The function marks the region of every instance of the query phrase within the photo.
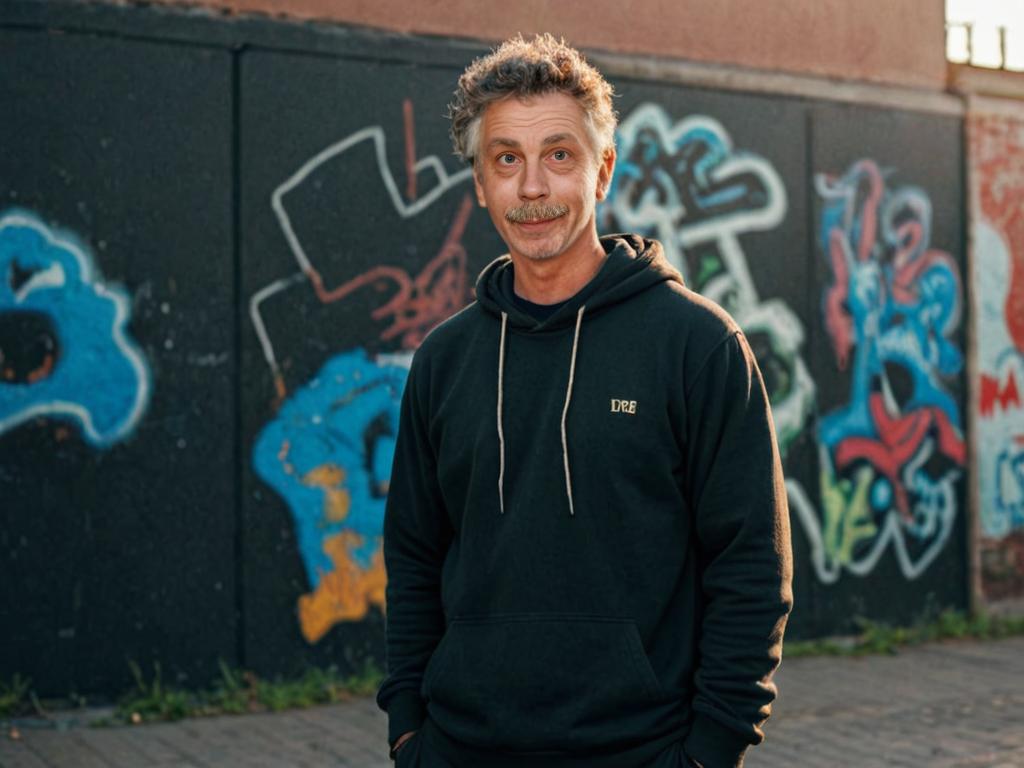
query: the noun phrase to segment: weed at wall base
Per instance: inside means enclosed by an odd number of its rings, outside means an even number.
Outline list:
[[[194,717],[252,712],[273,712],[341,701],[352,697],[373,694],[383,679],[383,673],[371,662],[354,675],[342,676],[334,666],[324,669],[310,668],[298,678],[265,680],[251,672],[232,669],[221,660],[219,680],[208,690],[188,691],[163,685],[160,665],[155,663],[152,679],[147,681],[136,663],[129,662],[137,686],[119,701],[113,719],[99,724],[134,724]]]
[[[805,656],[842,655],[894,654],[902,647],[943,640],[960,639],[997,639],[1024,634],[1024,617],[1006,617],[981,613],[973,616],[950,610],[941,612],[935,620],[916,624],[910,627],[895,627],[861,618],[855,620],[861,632],[852,636],[786,643],[784,647],[784,656],[789,659]]]

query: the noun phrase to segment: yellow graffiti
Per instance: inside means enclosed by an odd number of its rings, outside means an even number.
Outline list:
[[[333,571],[321,573],[319,583],[314,591],[299,597],[297,606],[301,632],[310,644],[318,642],[337,622],[362,620],[374,603],[384,610],[386,580],[382,548],[378,547],[372,556],[369,568],[362,568],[351,553],[364,546],[365,539],[354,531],[342,531],[324,539],[322,547],[334,566]],[[303,476],[302,481],[305,485],[322,490],[324,495],[322,515],[325,524],[342,522],[348,515],[351,507],[351,494],[345,486],[346,472],[344,468],[328,463],[312,469]]]
[[[311,644],[318,642],[335,623],[359,620],[365,617],[372,604],[384,609],[386,580],[382,546],[373,553],[370,568],[363,570],[350,553],[364,544],[363,537],[351,531],[344,531],[326,539],[323,548],[334,564],[334,570],[321,575],[320,582],[315,591],[301,596],[298,601],[298,611],[301,630],[304,637]]]
[[[848,565],[853,562],[855,548],[859,542],[877,535],[878,529],[872,519],[868,496],[873,477],[872,469],[862,466],[856,473],[852,482],[845,478],[837,481],[829,468],[821,472],[821,483],[824,513],[824,544],[826,555],[835,563]]]
[[[346,473],[344,469],[332,464],[324,464],[309,471],[302,479],[303,484],[323,490],[325,497],[323,515],[325,519],[331,522],[339,522],[347,516],[351,505],[351,496],[344,484]]]

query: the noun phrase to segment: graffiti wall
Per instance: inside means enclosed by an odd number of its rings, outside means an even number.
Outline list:
[[[958,158],[961,143],[959,120],[853,107],[821,106],[814,111],[810,176],[814,199],[812,226],[816,278],[814,373],[818,394],[814,435],[818,460],[814,514],[809,499],[790,481],[791,508],[808,534],[815,573],[822,583],[833,584],[852,612],[891,621],[908,614],[927,616],[939,605],[965,605],[967,541],[964,337],[962,174]]]
[[[248,311],[243,352],[247,374],[243,397],[248,460],[246,483],[255,498],[245,511],[251,554],[246,560],[247,653],[257,666],[275,666],[279,659],[313,658],[322,663],[369,655],[381,663],[385,581],[381,536],[399,404],[412,354],[430,329],[471,301],[475,275],[503,250],[485,212],[475,205],[470,172],[452,156],[445,121],[436,118],[448,98],[452,74],[406,65],[373,65],[339,59],[311,61],[283,54],[256,53],[242,57],[242,123],[246,125],[243,275]],[[260,117],[289,112],[296,115],[323,114],[324,121],[294,120],[286,146],[279,145],[281,126]]]
[[[817,174],[815,180],[822,211],[818,227],[820,252],[828,262],[831,281],[823,293],[823,317],[838,370],[850,373],[849,400],[820,417],[817,432],[821,458],[822,557],[815,560],[823,579],[835,580],[841,567],[860,574],[871,572],[883,550],[890,544],[907,579],[917,578],[944,548],[958,514],[955,482],[961,477],[965,456],[959,406],[947,387],[962,370],[962,355],[953,338],[961,315],[961,290],[958,267],[948,253],[931,248],[931,200],[923,189],[907,186],[890,189],[876,161],[862,158],[840,175]]]
[[[168,682],[188,682],[216,675],[218,658],[236,663],[235,534],[233,475],[233,348],[231,181],[230,54],[178,48],[92,35],[58,35],[0,28],[0,48],[19,74],[0,89],[0,350],[0,681],[17,673],[30,678],[40,695],[122,691],[131,684],[130,659],[150,674],[158,661]]]
[[[0,284],[0,322],[3,332],[0,377],[0,435],[34,419],[68,423],[93,447],[105,448],[126,438],[136,428],[149,400],[150,378],[144,356],[125,331],[132,310],[124,290],[106,285],[96,270],[91,254],[69,234],[55,231],[33,214],[15,209],[0,217],[0,273],[8,278]],[[81,386],[88,380],[93,386]]]
[[[979,489],[981,586],[984,597],[990,601],[1024,597],[1024,396],[1024,207],[1024,109],[1003,108],[986,113],[983,107],[968,117],[969,154],[972,182],[973,265],[975,314],[975,341],[978,367],[975,409],[977,449],[977,484]]]
[[[475,276],[505,248],[474,198],[470,171],[452,156],[443,113],[466,55],[434,40],[409,43],[386,62],[358,35],[327,39],[311,27],[299,52],[270,20],[255,25],[263,44],[248,48],[223,42],[232,22],[205,20],[210,42],[188,48],[112,37],[0,29],[34,79],[24,124],[0,123],[0,235],[0,561],[0,613],[20,630],[0,637],[0,676],[27,672],[57,693],[71,686],[113,691],[128,672],[124,660],[160,664],[176,681],[210,677],[220,659],[267,674],[299,672],[305,665],[382,665],[385,586],[381,534],[400,402],[411,357],[431,328],[472,300]],[[948,117],[830,105],[804,99],[722,92],[612,77],[619,99],[618,160],[610,195],[597,211],[602,232],[630,230],[658,237],[690,286],[724,305],[745,329],[765,375],[784,458],[796,556],[796,599],[791,638],[850,631],[859,617],[905,623],[966,603],[965,314],[960,120]],[[991,520],[995,551],[1006,553],[1020,519],[1020,445],[1011,429],[996,485],[1010,510]],[[1001,415],[1018,406],[1019,353],[992,356],[990,410]],[[1006,349],[1018,350],[1010,309],[999,314]],[[56,56],[76,77],[55,86],[49,63]],[[988,215],[995,233],[1013,224],[1006,211]]]
[[[618,139],[619,158],[610,198],[600,213],[606,228],[638,230],[658,237],[691,286],[726,306],[749,335],[766,378],[785,464],[797,548],[797,606],[790,626],[796,633],[850,627],[856,616],[903,622],[908,615],[926,616],[940,605],[962,605],[966,598],[964,476],[963,365],[960,194],[950,190],[949,179],[959,179],[957,121],[838,108],[813,110],[810,132],[802,111],[782,101],[718,95],[621,85],[625,102],[635,93],[650,98],[623,112]],[[950,162],[938,165],[924,153],[906,149],[919,131],[927,131],[950,148]],[[810,146],[813,162],[809,168],[802,154]]]

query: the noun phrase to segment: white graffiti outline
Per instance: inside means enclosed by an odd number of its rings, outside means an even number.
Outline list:
[[[620,199],[610,200],[612,211],[624,229],[642,229],[655,225],[669,261],[687,278],[683,249],[701,242],[717,241],[726,267],[735,281],[741,306],[751,307],[759,301],[738,237],[739,233],[771,229],[783,221],[788,205],[785,188],[775,168],[765,159],[753,154],[735,151],[731,137],[719,121],[707,115],[689,116],[673,124],[666,111],[659,104],[647,103],[638,107],[620,125],[618,131],[625,146],[633,146],[638,133],[644,129],[653,129],[664,147],[673,147],[680,138],[691,132],[709,133],[719,140],[728,154],[723,161],[714,165],[711,172],[712,182],[735,174],[752,173],[766,185],[767,205],[757,210],[743,210],[677,228],[673,222],[684,214],[682,203],[676,200],[674,205],[658,205],[651,194],[642,195],[640,206],[632,208]]]
[[[829,557],[825,545],[822,522],[816,507],[810,500],[800,482],[796,479],[786,478],[786,486],[791,509],[795,511],[802,524],[811,548],[811,560],[819,580],[826,584],[836,583],[844,569],[857,576],[867,576],[873,571],[891,540],[901,572],[909,580],[916,580],[942,552],[952,533],[955,521],[955,494],[953,485],[961,474],[958,470],[949,470],[936,484],[946,500],[945,511],[941,518],[941,528],[937,537],[916,560],[908,550],[905,539],[901,534],[901,516],[893,510],[888,510],[868,554],[844,563]],[[929,438],[922,442],[920,450],[904,469],[904,481],[909,486],[934,449],[934,441]],[[819,443],[819,460],[830,476],[835,477],[827,448]]]
[[[261,314],[261,304],[273,296],[308,279],[307,274],[313,267],[293,228],[291,220],[283,204],[284,196],[297,187],[320,166],[364,141],[373,141],[379,174],[396,211],[404,220],[417,215],[450,189],[469,180],[473,169],[467,168],[450,175],[436,155],[422,157],[411,167],[415,174],[431,168],[439,181],[430,191],[411,202],[406,202],[399,190],[387,161],[386,135],[382,125],[366,127],[327,147],[308,160],[271,194],[271,204],[290,249],[299,266],[300,271],[274,281],[254,293],[249,302],[249,313],[259,340],[265,359],[275,379],[281,376],[274,349]]]
[[[109,290],[103,282],[94,282],[95,276],[91,261],[74,240],[57,236],[52,230],[33,217],[18,213],[11,213],[0,218],[0,232],[9,227],[20,227],[32,229],[44,238],[48,244],[71,253],[78,265],[82,283],[89,286],[100,297],[111,301],[116,308],[112,332],[112,338],[116,346],[128,361],[137,379],[136,397],[128,416],[116,431],[104,435],[97,430],[89,411],[77,403],[61,400],[35,404],[0,421],[0,434],[33,418],[60,415],[69,416],[76,419],[87,436],[96,445],[110,445],[122,439],[135,428],[149,402],[150,388],[146,364],[141,354],[123,333],[129,318],[130,302],[124,294]],[[59,265],[54,265],[36,275],[18,291],[14,298],[19,304],[35,289],[56,287],[64,284],[66,277]]]

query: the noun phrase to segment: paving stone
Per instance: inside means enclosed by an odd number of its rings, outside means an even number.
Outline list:
[[[787,659],[778,675],[780,698],[766,727],[766,744],[748,751],[747,768],[1024,768],[1024,637],[1000,641],[943,643],[906,650],[893,657]],[[392,768],[386,754],[386,719],[370,697],[314,709],[268,714],[189,720],[178,723],[104,729],[24,729],[19,742],[0,737],[0,768]]]

